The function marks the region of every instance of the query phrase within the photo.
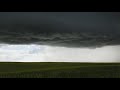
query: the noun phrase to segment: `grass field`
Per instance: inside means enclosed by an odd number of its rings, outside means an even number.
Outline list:
[[[120,63],[64,63],[50,62],[30,63],[25,63],[9,62],[1,62],[0,65],[0,78],[120,78]]]

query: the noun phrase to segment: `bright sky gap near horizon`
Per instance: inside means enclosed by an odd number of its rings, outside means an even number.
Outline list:
[[[119,58],[120,49],[120,45],[114,46],[106,46],[98,48],[93,49],[85,48],[73,48],[61,47],[53,46],[55,47],[44,45],[37,45],[33,44],[29,45],[15,45],[1,44],[0,47],[0,62],[120,62],[120,56]]]

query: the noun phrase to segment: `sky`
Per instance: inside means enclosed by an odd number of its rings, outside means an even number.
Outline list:
[[[120,45],[118,46],[107,46],[99,48],[94,49],[84,48],[71,48],[61,47],[57,47],[42,45],[36,45],[30,44],[32,45],[2,45],[0,49],[0,61],[3,62],[95,62],[120,62],[120,56],[119,58],[120,49]]]
[[[22,62],[27,61],[51,61],[59,61],[86,62],[97,62],[101,61],[108,62],[119,62],[120,36],[120,12],[0,12],[0,61],[18,61]]]
[[[93,47],[107,45],[119,45],[120,43],[120,12],[0,12],[0,43],[15,44],[31,44],[35,43],[45,45],[65,46],[68,47]]]

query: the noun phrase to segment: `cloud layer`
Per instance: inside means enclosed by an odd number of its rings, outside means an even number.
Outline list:
[[[101,47],[107,45],[119,45],[120,43],[120,13],[118,12],[73,12],[75,13],[67,12],[61,12],[57,13],[53,12],[35,12],[30,13],[25,12],[15,13],[10,12],[2,13],[1,11],[0,16],[0,43],[15,44],[31,44],[49,45],[56,46],[75,47]]]
[[[120,39],[119,34],[113,33],[99,33],[83,32],[85,33],[81,32],[82,33],[78,32],[64,33],[55,32],[57,33],[42,33],[26,32],[22,33],[21,31],[21,33],[15,32],[5,32],[5,31],[0,33],[0,43],[15,44],[31,44],[48,45],[56,46],[73,47],[101,47],[107,45],[119,45],[120,43]]]

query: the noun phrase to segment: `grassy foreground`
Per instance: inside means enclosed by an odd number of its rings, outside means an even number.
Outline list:
[[[50,62],[30,63],[25,63],[9,62],[10,63],[4,62],[6,63],[1,62],[0,65],[0,78],[120,78],[120,63],[64,63]]]

